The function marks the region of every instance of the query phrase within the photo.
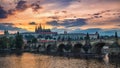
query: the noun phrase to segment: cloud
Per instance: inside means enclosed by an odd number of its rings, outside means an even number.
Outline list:
[[[32,11],[39,11],[37,10],[44,8],[42,7],[38,4],[36,3],[32,3],[34,4],[31,4],[32,9],[34,10]]]
[[[34,22],[30,22],[29,25],[36,25],[36,23]]]
[[[32,3],[27,2],[29,1],[25,1],[19,0],[21,1],[18,1],[16,8],[16,10],[21,11],[23,11],[29,8],[32,8],[34,12],[37,12],[38,10],[43,8],[43,7],[39,5],[41,4],[37,1],[36,1]]]
[[[83,30],[82,30],[78,28],[72,31],[69,32],[72,33],[90,33],[101,32],[102,29],[100,28],[91,28]]]
[[[44,7],[40,6],[41,5],[35,2],[36,3],[28,3],[28,1],[25,1],[21,0],[17,2],[15,7],[8,10],[4,10],[7,8],[4,4],[3,6],[0,5],[0,17],[1,19],[9,17],[7,16],[10,15],[14,15],[17,11],[22,12],[28,9],[28,8],[32,8],[34,12],[37,12],[38,10],[43,8]],[[11,6],[10,4],[9,6]],[[3,7],[4,6],[4,9]]]
[[[9,25],[7,26],[11,25],[11,26],[15,24],[11,23],[0,23],[0,25]]]
[[[90,16],[89,20],[90,19],[100,18],[104,17],[103,13],[104,14],[114,11],[112,10],[103,10],[105,11],[101,11],[91,14],[89,14]]]
[[[109,22],[120,23],[120,18],[115,18],[108,21]]]
[[[68,29],[63,28],[59,28],[55,27],[51,29],[53,32],[63,33],[63,32]]]
[[[64,21],[60,21],[54,20],[46,23],[49,25],[56,26],[58,26],[71,27],[80,26],[82,26],[88,24],[86,23],[86,19],[82,19],[78,18],[79,19],[65,19]]]
[[[59,17],[57,16],[50,16],[47,18],[55,19],[59,19]]]
[[[73,2],[78,0],[44,0],[44,2],[49,3],[55,3],[61,6],[68,6]]]
[[[23,11],[27,9],[28,8],[27,3],[27,1],[23,1],[21,0],[17,3],[16,10]]]
[[[14,31],[26,32],[27,30],[20,28],[11,26],[13,25],[11,24],[5,23],[7,24],[0,23],[0,30],[3,31],[5,30]]]
[[[7,18],[7,12],[3,9],[4,8],[0,6],[0,18]]]

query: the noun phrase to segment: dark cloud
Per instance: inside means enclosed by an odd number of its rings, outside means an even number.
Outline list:
[[[15,25],[12,23],[0,23],[0,25]]]
[[[79,29],[76,29],[70,32],[71,33],[90,33],[101,32],[102,29],[98,28],[91,28],[83,30]]]
[[[111,22],[118,23],[119,24],[120,22],[120,18],[118,16],[117,18],[111,19],[107,21],[104,22]]]
[[[113,11],[111,10],[106,10],[102,11],[95,13],[91,15],[93,19],[94,18],[102,18],[103,17],[102,14],[107,13]]]
[[[120,10],[116,9],[112,9],[114,10],[107,10],[101,11],[93,14],[89,14],[87,15],[91,17],[89,19],[102,18],[105,16],[103,15],[108,15],[106,16],[112,15],[118,17],[119,17],[120,13],[119,14]]]
[[[0,18],[6,18],[7,16],[7,12],[3,9],[4,8],[0,6]]]
[[[14,27],[10,25],[4,25],[3,23],[1,24],[0,22],[0,30],[19,30],[21,28]]]
[[[0,8],[0,19],[3,19],[8,17],[8,15],[14,15],[15,9],[11,9],[7,11],[8,10],[4,10],[4,9],[1,5]]]
[[[62,11],[62,13],[67,13],[67,11]]]
[[[17,10],[13,9],[9,9],[11,10],[8,10],[8,14],[10,15],[14,15],[14,12]]]
[[[32,7],[33,11],[36,11],[34,12],[39,11],[37,10],[44,8],[41,6],[40,5],[38,2],[30,3],[26,2],[28,1],[22,1],[22,0],[18,2],[16,8],[16,10],[23,11],[30,7],[31,9]]]
[[[37,3],[29,3],[26,1],[21,0],[17,2],[16,7],[8,10],[4,10],[4,9],[0,4],[0,17],[1,19],[6,18],[7,18],[8,15],[14,15],[16,11],[22,11],[20,12],[24,11],[29,8],[32,8],[34,12],[37,12],[38,10],[44,8]]]
[[[57,16],[50,16],[47,18],[55,19],[59,19],[59,17]]]
[[[41,3],[44,4],[56,4],[54,6],[50,6],[52,7],[48,9],[55,9],[58,8],[56,9],[60,8],[58,9],[64,8],[69,6],[74,2],[79,0],[43,0],[45,1]]]
[[[31,6],[33,10],[34,11],[38,11],[39,9],[43,9],[42,8],[39,4],[35,3],[34,2]]]
[[[95,15],[94,18],[102,18],[102,16]]]
[[[8,25],[0,24],[0,31],[8,30],[9,31],[14,31],[25,32],[29,32],[26,30],[21,28],[15,27],[11,26],[13,25]]]
[[[34,22],[30,22],[29,25],[36,25],[36,23]]]
[[[86,21],[86,19],[82,19],[78,18],[79,19],[67,19],[63,21],[60,21],[54,20],[46,23],[53,26],[62,26],[69,27],[82,26],[87,24]]]
[[[27,1],[22,1],[22,0],[18,2],[16,8],[17,10],[22,11],[27,9],[28,8],[27,3]]]
[[[63,33],[63,32],[68,29],[63,28],[59,28],[55,27],[51,29],[53,32]]]

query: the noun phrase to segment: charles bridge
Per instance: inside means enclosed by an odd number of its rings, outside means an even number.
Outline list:
[[[43,51],[52,52],[60,51],[61,52],[68,52],[66,53],[70,52],[83,53],[95,53],[99,54],[109,52],[109,53],[113,51],[111,51],[111,46],[113,45],[116,40],[114,39],[95,39],[91,40],[86,40],[72,41],[55,41],[41,42],[36,43],[32,44],[28,44],[29,48],[30,51],[34,51],[43,52]]]

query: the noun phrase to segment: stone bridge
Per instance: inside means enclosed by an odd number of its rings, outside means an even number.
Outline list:
[[[40,44],[41,45],[47,47],[49,45],[54,45],[58,47],[60,44],[65,44],[63,45],[71,44],[73,46],[76,44],[80,44],[85,45],[85,40],[81,40],[79,41],[61,41],[47,42],[38,42],[36,45],[37,48]],[[115,42],[113,41],[115,40],[92,40],[91,39],[90,44],[93,46],[98,43],[104,43],[110,45]]]
[[[92,47],[86,46],[88,47],[84,46],[86,45],[86,41],[85,40],[75,41],[61,41],[47,42],[41,42],[29,45],[31,46],[29,47],[34,47],[39,51],[50,51],[48,52],[52,51],[53,51],[53,52],[57,50],[62,51],[72,51],[76,50],[78,52],[85,52],[85,50],[84,48],[86,47],[88,50],[86,50],[88,52],[92,52],[90,51],[94,52],[101,53],[101,51],[103,47],[104,46],[108,46],[114,43],[115,40],[113,39],[105,39],[107,40],[103,39],[101,40],[97,39],[95,40],[90,40],[89,43],[91,44],[88,44]]]

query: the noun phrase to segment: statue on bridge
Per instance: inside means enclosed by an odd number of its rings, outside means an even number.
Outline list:
[[[85,46],[84,44],[83,48],[85,52],[85,53],[89,53],[89,52],[92,47],[90,43],[90,38],[88,32],[85,38]]]

